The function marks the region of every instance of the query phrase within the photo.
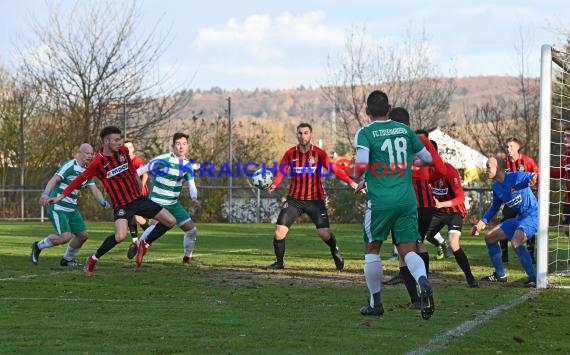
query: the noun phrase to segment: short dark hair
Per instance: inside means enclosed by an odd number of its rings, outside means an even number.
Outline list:
[[[120,129],[118,127],[114,126],[107,126],[102,129],[100,133],[100,138],[103,139],[112,134],[117,134],[121,135],[122,133]]]
[[[190,136],[186,134],[181,132],[178,132],[173,135],[172,144],[174,145],[176,141],[182,138],[186,138],[187,141],[189,137]]]
[[[372,117],[383,117],[387,115],[390,109],[389,100],[387,94],[380,90],[376,90],[371,92],[368,97],[366,102],[366,106],[367,114]]]
[[[432,140],[430,140],[431,145],[432,144],[436,151],[438,150],[438,145],[436,141]]]
[[[427,136],[425,137],[429,137],[429,132],[427,130],[423,129],[419,129],[414,132],[417,134],[421,134]]]
[[[312,132],[312,126],[308,123],[300,123],[297,127],[296,129],[298,132],[299,128],[309,128],[310,132]]]
[[[515,137],[511,137],[507,139],[506,142],[507,143],[511,142],[515,142],[515,143],[519,144],[519,146],[521,145],[519,140]]]
[[[410,117],[409,113],[405,108],[401,107],[396,107],[391,110],[388,116],[390,120],[404,124],[408,126],[410,125]]]

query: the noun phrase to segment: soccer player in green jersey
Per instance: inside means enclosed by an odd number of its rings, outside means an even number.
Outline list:
[[[176,224],[181,228],[184,233],[183,247],[184,249],[183,263],[190,263],[193,259],[193,251],[195,246],[197,230],[189,214],[183,206],[178,201],[182,188],[183,182],[187,182],[191,199],[194,207],[200,206],[200,202],[197,198],[197,190],[194,181],[194,177],[189,160],[185,159],[188,151],[188,135],[183,133],[174,133],[172,143],[172,152],[161,155],[151,160],[148,164],[136,170],[139,175],[147,172],[152,176],[153,180],[152,187],[150,191],[150,199],[169,211],[176,218]],[[147,236],[152,232],[154,226],[147,228],[141,237],[140,242],[145,241]]]
[[[433,159],[417,136],[408,126],[392,121],[387,118],[390,107],[387,95],[383,92],[376,90],[367,97],[366,112],[372,121],[358,130],[355,137],[356,158],[355,163],[355,176],[364,175],[364,179],[359,185],[358,189],[366,188],[368,199],[363,225],[364,236],[364,274],[370,294],[370,303],[360,309],[361,314],[381,316],[385,312],[381,300],[382,268],[380,249],[382,244],[391,232],[397,246],[398,252],[405,261],[412,275],[420,288],[421,315],[425,319],[429,319],[435,310],[432,287],[427,278],[425,265],[422,259],[416,252],[416,243],[421,240],[417,224],[417,203],[412,181],[412,165],[428,165]]]
[[[52,204],[47,207],[47,212],[56,232],[32,244],[31,259],[33,264],[37,265],[40,253],[44,249],[69,242],[67,249],[60,262],[60,266],[79,266],[80,264],[75,260],[75,256],[87,239],[88,235],[83,218],[77,207],[77,201],[80,189],[75,189],[69,196],[56,204]],[[47,184],[40,198],[40,204],[46,205],[49,198],[59,195],[85,168],[92,161],[94,151],[91,145],[85,143],[80,146],[76,157],[62,164]],[[100,204],[106,208],[111,208],[110,203],[106,201],[92,179],[84,182],[81,187],[88,187]]]

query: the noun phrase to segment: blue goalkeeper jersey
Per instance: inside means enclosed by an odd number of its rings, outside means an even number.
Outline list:
[[[538,212],[538,202],[532,191],[528,186],[535,173],[523,172],[507,172],[503,183],[496,181],[492,184],[493,197],[492,204],[481,219],[484,223],[488,223],[498,211],[503,203],[515,211],[518,216],[528,216]]]

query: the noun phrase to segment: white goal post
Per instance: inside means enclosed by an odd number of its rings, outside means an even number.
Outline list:
[[[537,288],[546,288],[548,277],[548,250],[549,228],[550,188],[550,163],[551,121],[552,79],[552,48],[548,45],[543,45],[541,49],[540,99],[539,120],[539,167],[540,177],[538,186],[539,214],[537,238]]]
[[[570,283],[570,241],[565,232],[567,227],[562,225],[563,209],[563,200],[568,192],[568,174],[559,179],[551,180],[551,169],[560,169],[563,159],[564,151],[569,148],[564,146],[564,128],[570,127],[570,71],[569,54],[557,51],[548,45],[542,45],[541,52],[540,92],[539,129],[539,177],[538,192],[539,210],[537,240],[537,288],[541,289],[549,287],[568,287]]]

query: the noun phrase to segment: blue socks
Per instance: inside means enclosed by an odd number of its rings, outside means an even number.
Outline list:
[[[519,258],[521,264],[528,276],[530,281],[532,281],[536,282],[536,274],[532,261],[531,257],[527,248],[525,245],[519,245],[515,250]]]
[[[487,243],[488,253],[490,257],[492,263],[495,268],[495,272],[499,277],[503,277],[506,275],[504,269],[502,258],[502,252],[499,243],[494,243]],[[527,250],[527,254],[530,262],[530,256]]]

